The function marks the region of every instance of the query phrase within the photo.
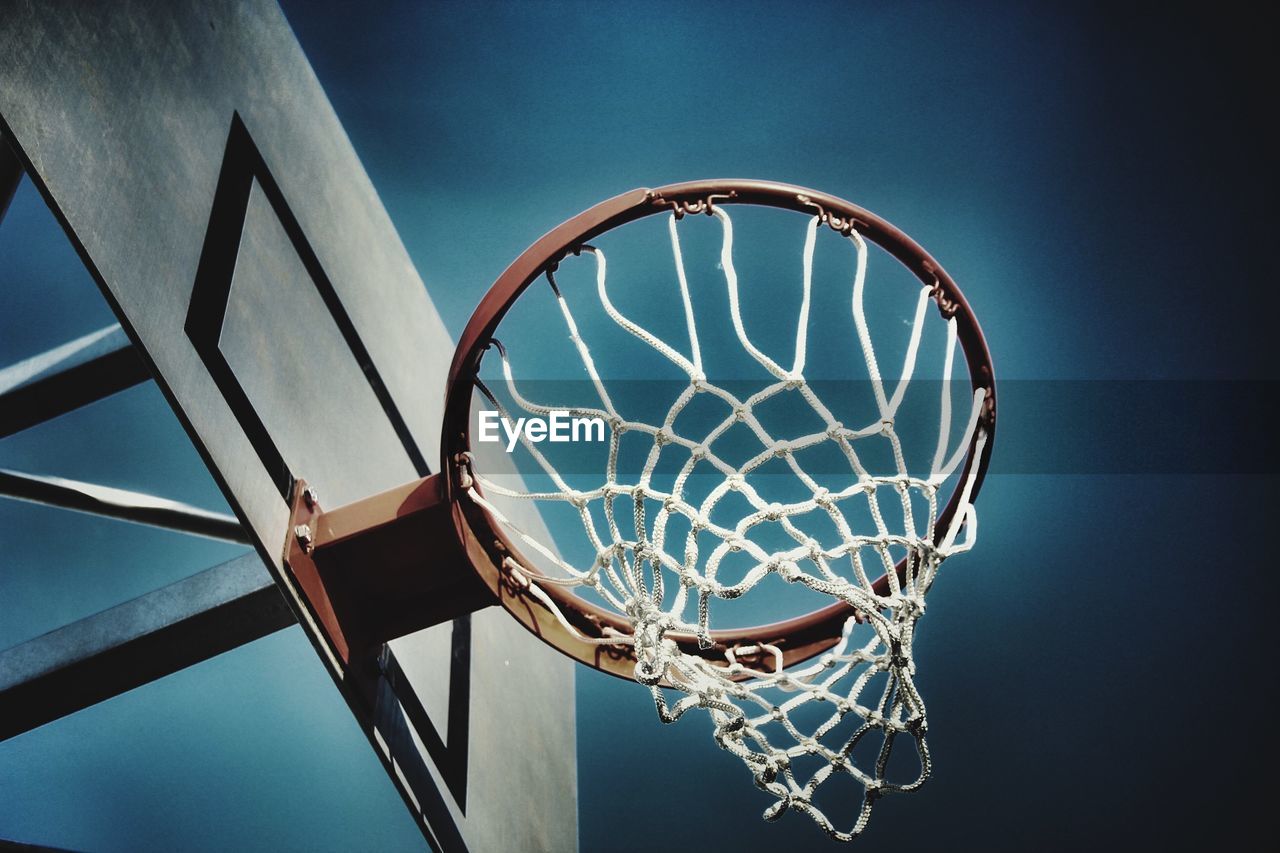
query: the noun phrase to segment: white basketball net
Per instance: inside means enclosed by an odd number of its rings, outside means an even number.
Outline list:
[[[565,574],[551,578],[508,557],[506,567],[516,582],[550,609],[565,627],[588,643],[634,645],[636,681],[649,686],[661,720],[672,723],[695,706],[711,714],[716,743],[748,764],[757,786],[777,799],[763,814],[772,821],[791,808],[807,814],[835,840],[849,841],[863,832],[877,798],[888,792],[916,790],[930,775],[925,706],[914,684],[913,638],[924,600],[943,559],[973,546],[977,521],[970,498],[978,465],[960,485],[959,507],[947,530],[937,531],[938,489],[961,464],[971,443],[979,457],[987,439],[980,421],[985,394],[976,391],[964,433],[953,446],[949,440],[951,413],[948,382],[942,382],[940,430],[930,472],[924,477],[909,474],[893,422],[912,376],[932,288],[921,288],[900,380],[890,392],[881,378],[862,305],[868,248],[856,230],[848,234],[857,256],[852,303],[853,320],[879,411],[871,424],[849,429],[833,416],[804,378],[814,247],[822,216],[808,225],[803,257],[803,296],[793,364],[786,368],[753,346],[743,326],[732,254],[734,226],[722,207],[710,208],[724,229],[720,255],[737,340],[774,380],[744,400],[706,380],[674,213],[668,226],[692,357],[687,357],[616,310],[606,290],[606,259],[598,249],[583,247],[595,260],[598,298],[616,325],[663,355],[688,376],[688,384],[659,425],[628,420],[615,408],[565,298],[548,272],[568,332],[599,397],[599,408],[541,404],[520,395],[507,352],[499,346],[507,389],[520,409],[545,417],[555,410],[604,419],[610,427],[608,464],[599,485],[590,491],[572,488],[535,444],[523,443],[556,488],[538,492],[518,490],[474,475],[485,493],[519,499],[566,502],[576,508],[597,558],[590,567],[571,566],[540,540],[522,531],[472,485],[466,495]],[[721,662],[682,652],[668,633],[695,634],[704,650],[712,647],[709,600],[746,596],[771,572],[844,602],[856,610],[836,646],[812,661],[783,670],[781,650],[772,646],[729,649]],[[542,585],[588,586],[631,624],[632,634],[589,639],[573,628]],[[794,395],[825,421],[825,431],[785,441],[767,433],[752,407],[783,393]],[[857,476],[854,485],[830,491],[803,469],[793,451],[833,441]],[[749,481],[753,470],[780,457],[811,494],[808,500],[784,504],[766,502]],[[727,404],[730,414],[704,438],[683,437],[673,428],[679,413],[699,394],[712,395]],[[841,830],[813,801],[818,788],[837,774],[848,774],[864,793],[844,811],[850,828]],[[761,452],[742,466],[729,465],[713,449],[717,439],[739,421],[759,439]],[[618,440],[624,432],[644,433],[653,439],[645,466],[635,482],[619,479]],[[916,745],[919,773],[909,782],[890,782],[885,776],[894,740],[905,733]],[[855,445],[869,439],[889,441],[897,470],[873,473],[864,466]],[[698,506],[685,499],[685,485],[696,466],[722,473],[724,479]],[[712,509],[732,489],[754,508],[731,528],[711,521]],[[746,552],[755,562],[742,581],[725,585],[716,578],[720,562],[732,551]],[[651,477],[663,452],[687,455],[669,492],[654,488]],[[779,524],[795,543],[787,550],[766,550],[751,539],[752,528],[765,523]],[[841,541],[825,545],[804,530],[805,515],[819,512],[835,523]],[[874,529],[853,530],[842,508],[853,501],[865,501]],[[672,514],[684,515],[692,529],[678,548],[665,538]],[[900,501],[904,530],[890,530],[881,511],[881,500]],[[957,341],[957,320],[949,318],[943,377],[950,378]],[[615,515],[619,500],[634,514],[634,537],[625,537]],[[854,748],[875,733],[881,741],[870,760],[855,761]],[[851,642],[857,620],[871,627],[866,643]],[[906,554],[904,576],[899,579],[890,547]],[[664,585],[663,568],[680,578],[672,594]],[[699,546],[699,535],[719,541],[708,555]],[[888,594],[876,594],[872,581],[885,574]],[[821,723],[812,727],[814,703],[822,703]],[[508,417],[501,403],[481,384],[482,392]],[[809,731],[797,727],[796,716],[810,718]],[[696,622],[685,616],[696,596]],[[646,505],[660,507],[648,523]]]

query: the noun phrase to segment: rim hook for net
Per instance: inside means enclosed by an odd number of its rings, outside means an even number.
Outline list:
[[[804,194],[800,194],[795,197],[801,204],[817,209],[819,221],[843,236],[849,237],[859,222],[853,217],[843,217],[834,215],[820,204]]]
[[[711,193],[704,197],[686,200],[668,198],[659,193],[649,193],[649,199],[654,205],[670,207],[672,215],[678,222],[686,215],[694,215],[699,214],[714,215],[717,208],[715,204],[716,200],[732,201],[737,198],[737,190],[730,190],[724,193]]]
[[[713,215],[716,209],[715,200],[720,199],[727,201],[731,200],[736,197],[736,192],[732,192],[719,194],[713,193],[708,195],[705,200],[705,208],[704,212],[709,216]]]

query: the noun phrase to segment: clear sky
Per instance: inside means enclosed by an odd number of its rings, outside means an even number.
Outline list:
[[[930,715],[935,777],[919,794],[884,801],[861,847],[905,849],[1171,849],[1243,839],[1263,822],[1266,769],[1276,758],[1265,607],[1278,591],[1266,549],[1278,465],[1245,417],[1277,379],[1268,296],[1276,147],[1265,28],[1234,6],[1020,3],[348,3],[290,0],[283,7],[448,327],[456,335],[490,282],[530,241],[567,216],[627,188],[709,176],[762,177],[818,187],[874,210],[907,230],[945,264],[981,317],[1002,379],[1017,380],[1002,406],[995,472],[982,494],[980,547],[949,565],[931,596],[917,652]],[[296,627],[0,745],[0,837],[89,849],[420,849],[423,842]],[[661,727],[640,688],[580,668],[577,697],[581,849],[819,850],[823,838],[801,817],[763,825],[757,815],[767,804],[737,761],[715,749],[702,720]],[[228,558],[236,548],[0,500],[0,646],[10,645]],[[0,466],[147,490],[217,509],[226,506],[156,389],[146,385],[0,443]],[[0,366],[112,322],[110,313],[28,183],[0,228]],[[1141,403],[1123,379],[1164,382]]]

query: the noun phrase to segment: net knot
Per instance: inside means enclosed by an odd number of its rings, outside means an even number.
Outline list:
[[[529,589],[531,582],[527,576],[515,562],[508,557],[503,563],[503,568],[508,577],[516,589],[521,590],[525,590]]]
[[[643,657],[637,660],[634,669],[634,676],[636,681],[641,684],[648,686],[653,686],[658,684],[661,680],[661,675],[663,668],[655,661]]]
[[[902,669],[910,665],[910,657],[905,653],[900,641],[896,639],[892,641],[889,658],[893,669]]]
[[[913,620],[919,618],[925,611],[925,603],[923,599],[916,595],[905,595],[892,605],[895,609],[900,617]]]
[[[465,491],[471,489],[474,484],[474,479],[471,472],[472,464],[472,453],[463,451],[455,455],[454,460],[458,467],[459,487]]]

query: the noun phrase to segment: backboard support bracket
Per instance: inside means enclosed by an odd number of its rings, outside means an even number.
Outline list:
[[[458,543],[440,475],[431,475],[329,511],[322,509],[317,492],[304,480],[297,480],[291,502],[292,513],[284,554],[285,564],[335,657],[346,669],[373,662],[385,642],[499,603],[477,576]]]

